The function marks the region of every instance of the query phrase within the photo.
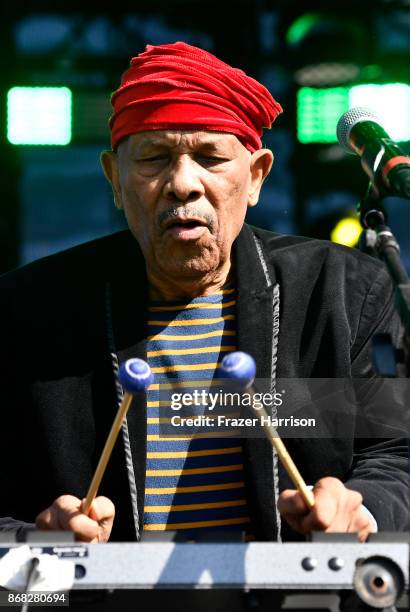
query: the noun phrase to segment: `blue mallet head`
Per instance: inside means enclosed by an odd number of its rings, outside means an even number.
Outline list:
[[[236,351],[225,356],[222,361],[217,375],[221,378],[227,378],[237,382],[242,388],[246,388],[252,384],[256,373],[256,363],[252,356],[242,351]]]
[[[122,363],[119,369],[118,376],[119,381],[125,392],[134,393],[145,390],[150,386],[153,381],[153,375],[149,366],[144,360],[137,358],[133,358]]]

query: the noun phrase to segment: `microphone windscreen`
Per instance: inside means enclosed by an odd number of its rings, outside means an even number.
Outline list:
[[[360,122],[371,121],[380,125],[381,124],[379,116],[371,109],[364,107],[353,107],[341,116],[338,122],[336,132],[339,143],[347,152],[351,153],[355,152],[350,143],[350,134],[353,127]]]

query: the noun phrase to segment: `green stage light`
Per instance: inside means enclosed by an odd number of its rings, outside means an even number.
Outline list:
[[[297,136],[299,141],[304,144],[311,143],[330,143],[336,141],[336,125],[339,117],[348,108],[348,89],[344,87],[328,88],[324,88],[320,89],[307,87],[303,87],[298,91],[297,98]]]
[[[66,87],[14,87],[8,91],[7,100],[7,137],[10,143],[18,145],[68,145],[71,139],[71,115],[72,95],[70,90]]]
[[[405,141],[410,140],[410,86],[402,83],[394,83],[381,85],[369,84],[348,87],[322,88],[301,87],[297,93],[297,138],[302,144],[313,143],[337,143],[336,132],[337,122],[341,115],[350,108],[357,106],[366,106],[375,111],[379,116],[383,126],[392,139],[399,141]]]
[[[309,32],[314,26],[319,24],[322,18],[321,14],[317,12],[310,12],[302,15],[295,20],[291,25],[288,30],[286,34],[286,42],[290,45],[295,45],[302,41],[303,39]]]

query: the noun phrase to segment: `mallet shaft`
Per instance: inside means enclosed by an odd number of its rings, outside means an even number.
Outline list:
[[[314,505],[314,496],[311,490],[307,486],[297,467],[287,450],[282,440],[274,427],[266,422],[261,422],[261,425],[265,432],[273,447],[276,449],[278,456],[290,478],[301,495],[308,508],[312,509]],[[253,411],[258,417],[260,421],[260,416],[268,417],[268,416],[264,408],[257,410],[251,406]]]
[[[92,480],[84,503],[82,507],[83,512],[87,514],[96,495],[112,452],[112,450],[125,417],[130,406],[133,397],[131,393],[125,392],[108,436],[98,464]]]
[[[252,411],[258,419],[272,445],[275,449],[287,472],[303,499],[308,508],[311,509],[314,505],[314,495],[307,487],[301,475],[274,427],[269,424],[268,416],[263,406],[260,410],[255,408],[252,401],[250,407]],[[254,381],[257,369],[255,360],[248,353],[241,351],[234,351],[223,358],[219,372],[220,377],[229,379],[242,389],[247,389],[252,397],[254,394],[253,381]],[[265,417],[261,423],[261,416]]]

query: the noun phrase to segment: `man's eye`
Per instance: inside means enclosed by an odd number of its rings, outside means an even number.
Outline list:
[[[198,157],[200,158],[198,159],[202,160],[207,163],[222,163],[228,161],[226,158],[214,156],[202,155]]]
[[[158,155],[156,156],[146,157],[138,159],[137,160],[137,161],[142,162],[151,162],[162,161],[167,159],[167,156],[165,155]]]

